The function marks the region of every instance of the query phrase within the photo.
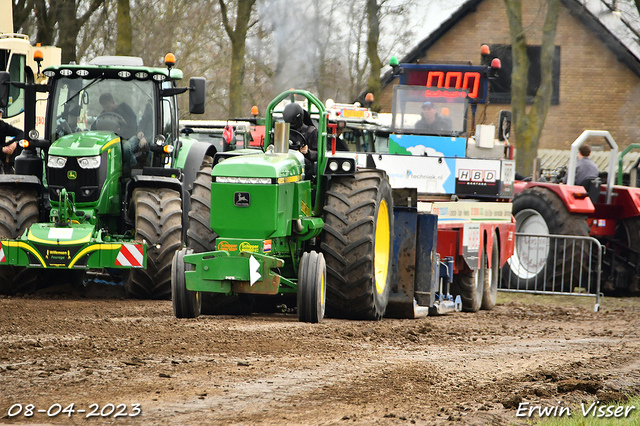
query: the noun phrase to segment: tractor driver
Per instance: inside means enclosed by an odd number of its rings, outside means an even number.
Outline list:
[[[116,114],[120,128],[119,134],[124,139],[129,139],[137,133],[137,116],[131,107],[125,102],[118,104],[116,103],[112,94],[107,92],[102,94],[99,99],[99,102],[103,109],[100,115],[111,113]]]
[[[415,125],[415,129],[423,130],[427,130],[430,132],[435,132],[442,131],[447,129],[447,123],[437,112],[435,106],[430,102],[428,101],[423,103],[422,108],[422,112],[420,120],[417,121]]]
[[[290,148],[299,150],[305,156],[305,175],[311,178],[313,169],[312,165],[317,159],[317,148],[318,132],[317,128],[312,125],[305,124],[304,119],[304,111],[301,105],[294,103],[287,104],[283,111],[283,117],[285,122],[290,123],[291,129],[295,130],[289,134],[290,142]]]
[[[2,119],[4,109],[0,108],[0,146],[2,146],[2,154],[0,154],[0,173],[13,174],[14,159],[21,150],[17,143],[17,141],[23,138],[23,131],[9,124]],[[8,141],[7,141],[7,137],[14,137]]]

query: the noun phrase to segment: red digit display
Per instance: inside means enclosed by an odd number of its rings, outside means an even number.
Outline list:
[[[409,65],[405,71],[402,84],[417,86],[422,86],[431,89],[450,89],[462,91],[468,91],[468,97],[471,101],[484,102],[485,100],[488,82],[483,68],[476,66],[458,66],[444,65],[440,67],[435,65],[427,65],[417,64],[413,68]],[[453,96],[449,93],[447,96]]]
[[[448,72],[446,76],[445,84],[445,88],[450,88],[454,87],[456,89],[460,89],[462,84],[462,80],[463,73],[461,72]],[[451,79],[454,79],[455,77],[455,86],[451,86],[450,81],[451,83]]]
[[[480,77],[481,79],[480,73],[476,72],[469,72],[464,75],[463,89],[468,89],[470,90],[469,97],[473,99],[477,97],[479,92],[480,82]],[[473,79],[473,90],[470,89],[469,81],[471,79]]]
[[[443,84],[445,73],[441,71],[432,71],[428,73],[427,84],[426,82],[426,87],[433,87],[433,79],[436,78],[438,82],[436,87],[441,88],[443,87]]]
[[[469,98],[476,99],[479,93],[481,76],[479,72],[468,72],[464,73],[457,71],[445,73],[441,71],[430,71],[427,78],[426,85],[427,88],[435,87],[449,89],[449,88],[460,89],[460,88],[469,90]],[[451,85],[453,79],[455,86]],[[438,82],[434,86],[434,80]]]

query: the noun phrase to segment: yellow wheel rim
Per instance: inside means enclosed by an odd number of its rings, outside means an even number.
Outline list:
[[[383,294],[386,285],[388,272],[390,245],[390,234],[389,213],[386,201],[382,200],[378,210],[378,214],[376,222],[376,227],[374,245],[374,257],[375,279],[376,290],[378,294]]]

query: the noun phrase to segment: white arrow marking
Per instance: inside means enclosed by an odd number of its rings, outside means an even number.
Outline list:
[[[253,286],[253,284],[257,281],[261,279],[261,274],[257,272],[261,264],[253,257],[255,256],[251,256],[249,260],[250,272],[250,285]]]

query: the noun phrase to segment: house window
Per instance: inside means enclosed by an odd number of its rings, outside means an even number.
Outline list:
[[[509,104],[511,101],[511,88],[512,54],[511,45],[489,45],[492,57],[500,58],[502,67],[496,79],[490,81],[490,93],[489,98],[490,102]],[[540,69],[540,56],[541,46],[527,46],[527,54],[529,63],[527,93],[526,94],[526,102],[532,104],[541,80]],[[553,81],[552,82],[553,89],[551,99],[551,105],[559,105],[560,65],[560,54],[561,50],[560,46],[556,46],[555,49],[552,74]]]

